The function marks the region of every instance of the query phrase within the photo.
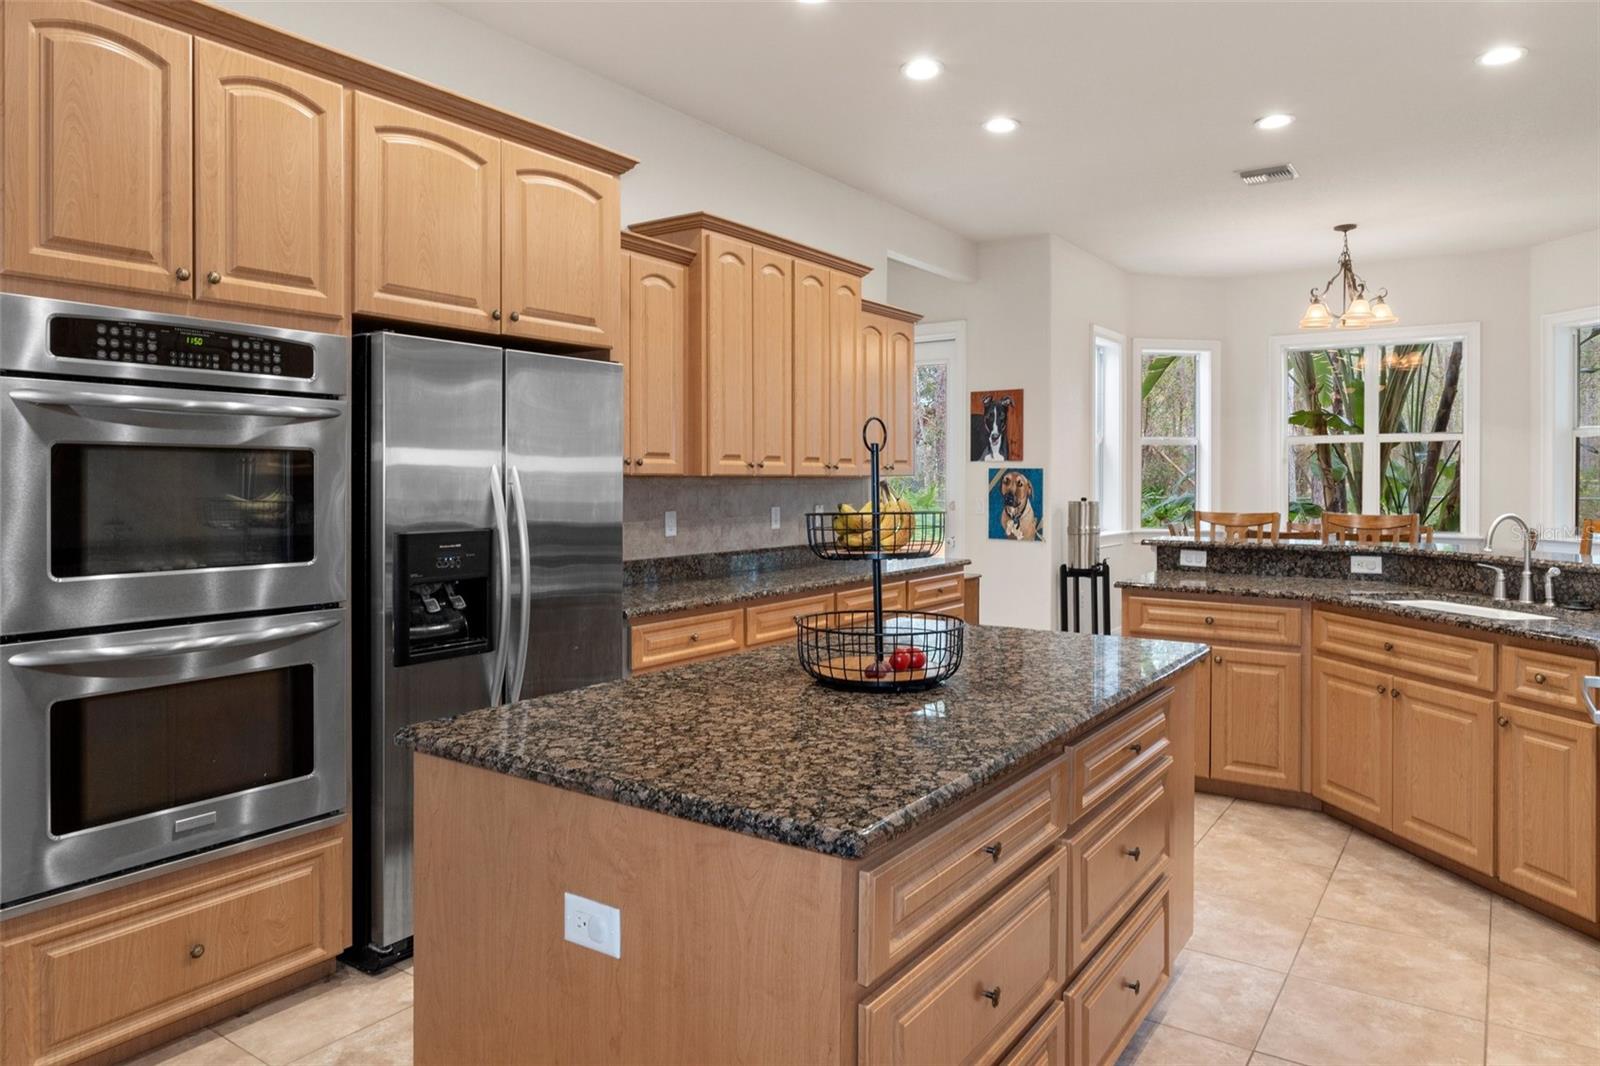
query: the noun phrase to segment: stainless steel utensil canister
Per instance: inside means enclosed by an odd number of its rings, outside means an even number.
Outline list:
[[[1067,525],[1065,553],[1066,566],[1076,569],[1087,569],[1096,565],[1100,560],[1099,535],[1099,502],[1083,498],[1067,502]]]

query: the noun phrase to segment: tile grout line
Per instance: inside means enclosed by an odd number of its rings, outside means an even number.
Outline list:
[[[1492,999],[1494,929],[1495,923],[1495,908],[1491,899],[1489,909],[1486,950],[1485,973],[1483,1063],[1488,1064],[1488,1053],[1489,1033],[1492,1022],[1490,1010]]]
[[[408,1004],[399,1010],[384,1016],[339,1037],[317,1048],[309,1050],[293,1059],[287,1066],[293,1066],[311,1056],[325,1050],[335,1044],[358,1035],[386,1022],[409,1010],[413,1010],[414,1004]]]
[[[388,1020],[413,1007],[415,1003],[407,1003],[406,1005],[367,1024],[342,1034],[315,1047],[307,1050],[285,1064],[277,1064],[271,1063],[257,1055],[245,1046],[231,1039],[231,1035],[220,1032],[211,1026],[205,1027],[218,1035],[262,1066],[290,1066],[308,1056],[324,1050],[337,1042],[382,1022]],[[321,985],[331,983],[338,972],[336,969],[335,974],[304,987],[311,988]],[[319,992],[317,996],[312,996],[308,1002],[313,1002],[323,994]],[[272,1000],[257,1006],[265,1006],[278,1001]],[[405,972],[414,982],[414,978],[409,972],[396,970],[396,972]],[[378,979],[370,975],[362,975],[370,979]],[[250,1013],[248,1009],[240,1014]],[[253,1007],[249,1010],[257,1009]],[[235,1015],[231,1017],[240,1017]]]

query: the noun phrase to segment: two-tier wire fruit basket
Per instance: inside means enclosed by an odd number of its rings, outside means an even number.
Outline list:
[[[839,510],[807,514],[807,541],[815,554],[826,561],[871,560],[873,601],[871,610],[825,612],[797,617],[797,648],[802,667],[821,683],[838,688],[880,692],[901,692],[937,686],[956,673],[962,658],[965,625],[961,618],[941,613],[883,609],[883,563],[892,558],[928,558],[941,550],[945,537],[945,512],[913,510],[880,479],[881,450],[887,440],[887,426],[874,416],[863,425],[862,439],[870,454],[871,502],[859,511],[844,504]],[[875,423],[878,440],[870,438]]]

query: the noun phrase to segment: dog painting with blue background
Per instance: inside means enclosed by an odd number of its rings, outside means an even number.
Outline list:
[[[988,482],[989,489],[988,506],[990,539],[1044,541],[1044,482],[1042,468],[990,467]]]

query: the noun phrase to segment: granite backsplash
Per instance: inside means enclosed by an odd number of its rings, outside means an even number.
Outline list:
[[[862,503],[869,497],[868,478],[703,478],[631,477],[624,480],[623,551],[626,561],[804,546],[806,538],[803,514],[820,508],[832,509],[842,502]],[[676,513],[676,536],[665,536],[665,512]],[[779,529],[772,529],[771,508],[780,508]]]

